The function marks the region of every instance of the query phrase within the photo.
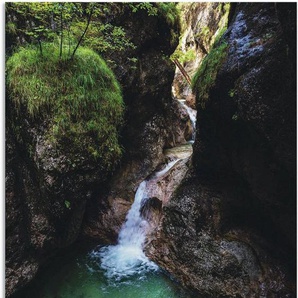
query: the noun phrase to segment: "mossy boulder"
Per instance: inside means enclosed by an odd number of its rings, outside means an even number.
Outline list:
[[[66,150],[75,154],[78,150],[85,152],[84,156],[89,154],[100,164],[103,169],[112,169],[121,156],[121,149],[118,142],[118,128],[122,121],[123,105],[120,87],[112,72],[101,58],[91,50],[81,47],[73,60],[59,56],[59,48],[52,44],[46,44],[42,55],[34,48],[22,48],[7,60],[7,81],[10,99],[18,115],[27,115],[31,121],[43,119],[47,121],[45,138],[49,145],[54,146],[58,149]],[[63,148],[64,144],[68,145]]]
[[[7,186],[6,204],[7,208],[6,221],[7,230],[6,237],[6,287],[8,296],[32,278],[43,261],[60,248],[72,243],[78,236],[84,215],[86,202],[97,188],[108,179],[120,158],[122,151],[118,141],[118,130],[122,122],[123,106],[121,90],[112,72],[98,55],[90,50],[81,47],[72,61],[59,57],[58,49],[52,45],[45,45],[42,56],[35,48],[22,48],[7,60],[6,133],[6,166]],[[23,279],[22,268],[26,268],[30,271]]]

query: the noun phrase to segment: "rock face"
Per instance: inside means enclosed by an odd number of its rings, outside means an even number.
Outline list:
[[[295,297],[295,287],[296,221],[296,174],[296,129],[295,124],[296,114],[296,41],[296,4],[244,3],[237,5],[229,27],[223,38],[228,45],[227,58],[221,66],[213,86],[209,91],[209,97],[203,110],[197,97],[198,120],[196,140],[194,145],[193,168],[188,174],[175,194],[163,209],[163,221],[154,241],[147,248],[147,255],[184,284],[194,289],[204,297]]]
[[[81,149],[75,148],[67,141],[60,141],[55,145],[51,141],[51,132],[48,124],[54,113],[50,112],[41,119],[34,119],[28,115],[27,111],[23,106],[20,113],[17,112],[9,97],[6,102],[7,109],[6,114],[6,293],[8,297],[33,278],[41,264],[49,257],[55,254],[58,250],[71,244],[77,239],[81,228],[85,210],[86,202],[97,187],[108,178],[110,172],[104,168],[99,160],[96,161],[86,148],[93,142],[88,136],[81,136]]]
[[[100,169],[99,165],[91,158],[81,152],[72,153],[67,150],[67,145],[59,149],[53,148],[47,141],[45,123],[33,123],[23,112],[22,117],[14,118],[8,111],[6,126],[6,295],[8,296],[32,279],[40,265],[46,258],[57,252],[57,250],[70,244],[76,239],[79,233],[83,218],[86,203],[95,185],[103,181],[108,173]],[[16,136],[16,128],[18,126],[20,135]]]

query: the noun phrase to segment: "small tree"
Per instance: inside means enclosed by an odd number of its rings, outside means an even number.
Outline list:
[[[38,43],[41,56],[42,54],[42,41],[52,41],[56,38],[59,37],[60,46],[59,57],[62,58],[64,45],[68,38],[68,53],[66,56],[72,60],[78,48],[81,44],[86,34],[93,17],[95,17],[103,13],[104,8],[109,4],[105,3],[90,3],[50,2],[44,2],[40,3],[36,2],[29,2],[21,3],[13,2],[6,4],[7,23],[12,23],[17,30],[16,34],[24,35],[26,40],[30,43]],[[72,42],[73,38],[73,34],[71,34],[71,28],[81,21],[82,19],[86,19],[85,24],[85,28],[78,39],[76,43]],[[75,45],[71,55],[71,47]]]
[[[86,25],[85,29],[82,34],[73,52],[71,56],[71,58],[72,60],[74,56],[85,35],[87,31],[90,24],[93,13],[96,7],[96,4],[94,3],[90,3],[86,10],[86,11],[88,14],[87,22]]]

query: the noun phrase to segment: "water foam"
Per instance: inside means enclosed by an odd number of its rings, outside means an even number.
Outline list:
[[[196,119],[197,111],[188,106],[185,102],[187,101],[184,99],[178,99],[179,103],[185,108],[190,118],[193,129],[192,136],[192,140],[191,138],[190,142],[193,143],[195,139],[196,129]]]
[[[126,220],[122,227],[118,237],[118,244],[103,247],[98,250],[91,253],[91,257],[96,258],[100,258],[101,262],[101,268],[104,269],[106,277],[111,281],[124,282],[131,276],[137,275],[141,278],[144,278],[148,271],[157,271],[159,267],[153,262],[148,259],[144,253],[143,248],[146,237],[148,222],[142,218],[140,211],[142,205],[147,197],[146,191],[147,183],[145,179],[139,186],[135,195],[134,201],[126,217]],[[163,169],[155,173],[152,177],[152,181],[158,181],[160,177],[164,176],[180,159],[175,159],[167,164]]]
[[[141,203],[145,195],[146,185],[146,181],[143,181],[139,186],[135,195],[135,199],[126,217],[126,221],[120,231],[117,245],[112,245],[101,248],[98,252],[98,254],[101,260],[101,268],[105,270],[105,273],[108,278],[120,281],[129,276],[135,275],[137,274],[141,276],[151,270],[157,270],[158,266],[146,257],[143,251],[143,245],[145,240],[147,223],[146,221],[142,219],[140,212]]]

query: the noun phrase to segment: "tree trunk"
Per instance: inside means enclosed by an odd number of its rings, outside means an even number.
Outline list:
[[[189,76],[182,65],[181,64],[178,60],[179,59],[174,59],[173,61],[175,64],[179,69],[186,80],[191,87],[191,80]]]
[[[88,29],[89,25],[91,21],[91,18],[93,13],[94,5],[92,7],[88,18],[86,27],[77,44],[72,54],[71,58],[72,60],[78,48],[86,33]]]

